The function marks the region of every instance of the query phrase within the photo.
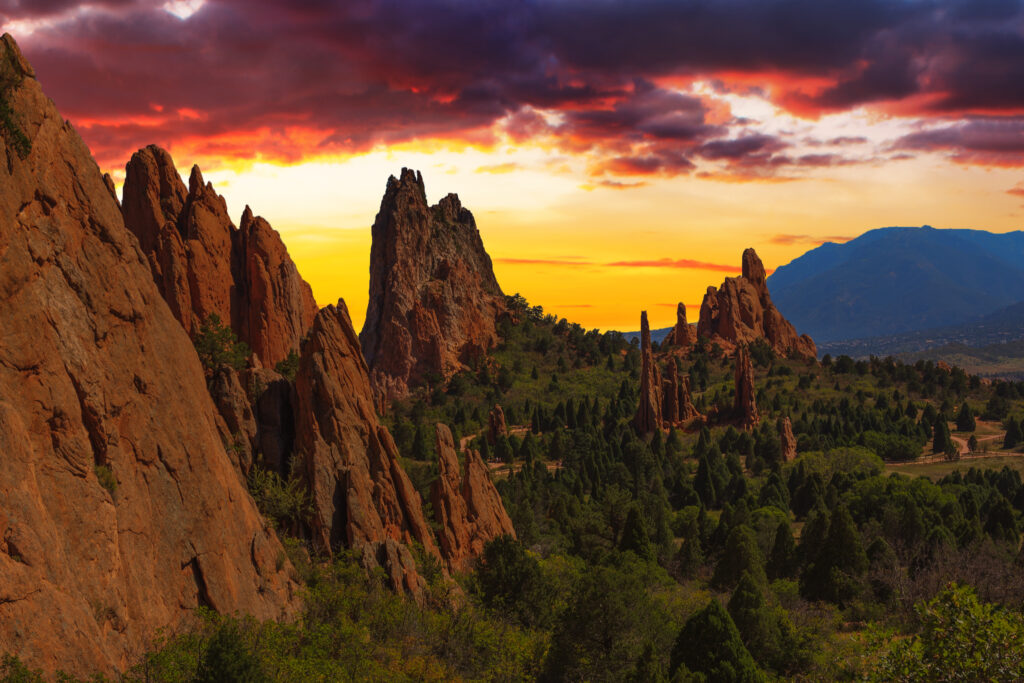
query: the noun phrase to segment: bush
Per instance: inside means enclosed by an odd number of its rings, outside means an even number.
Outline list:
[[[236,370],[244,368],[250,352],[248,345],[243,342],[239,342],[233,330],[224,325],[217,314],[211,313],[203,322],[195,336],[193,342],[203,366],[209,373],[223,367],[230,367]]]
[[[300,356],[293,348],[286,358],[276,364],[275,371],[289,381],[294,381],[299,366]]]
[[[262,514],[274,522],[278,529],[295,533],[312,515],[312,502],[307,488],[294,474],[286,479],[274,472],[254,465],[247,478],[248,488]]]
[[[98,464],[94,466],[95,475],[100,484],[104,488],[112,495],[117,491],[118,483],[110,465]]]

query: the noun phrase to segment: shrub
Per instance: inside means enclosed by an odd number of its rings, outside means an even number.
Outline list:
[[[294,380],[299,366],[300,356],[293,348],[286,358],[278,362],[275,367],[275,371],[277,372],[290,382]]]
[[[118,482],[110,466],[105,464],[98,464],[94,466],[94,471],[98,481],[112,496],[118,488]]]
[[[223,367],[229,367],[239,370],[243,368],[250,353],[248,345],[243,342],[239,342],[233,330],[224,325],[217,314],[211,313],[203,322],[195,336],[193,342],[203,366],[209,373]]]

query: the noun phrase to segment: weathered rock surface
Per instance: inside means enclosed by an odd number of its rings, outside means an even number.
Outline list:
[[[662,407],[663,403],[661,394],[662,384],[659,370],[652,354],[650,330],[646,311],[642,311],[641,316],[641,350],[642,360],[640,393],[637,411],[634,417],[633,423],[637,431],[641,434],[650,433],[662,427]]]
[[[488,415],[488,441],[493,445],[502,436],[508,436],[509,433],[502,407],[497,404],[491,409]]]
[[[664,427],[683,426],[695,418],[701,416],[693,404],[690,392],[689,375],[680,375],[674,358],[670,358],[666,374],[662,382],[662,393],[663,399],[662,418]]]
[[[428,206],[421,174],[404,168],[399,179],[391,177],[372,229],[369,302],[360,341],[371,372],[372,382],[382,402],[405,396],[409,387],[429,376],[448,377],[495,344],[498,338],[495,326],[496,317],[505,310],[504,298],[472,215],[452,193],[433,206]]]
[[[251,470],[258,447],[258,425],[252,409],[251,400],[243,387],[238,372],[231,368],[223,367],[214,372],[208,383],[208,389],[225,427],[222,437],[228,452],[241,475],[247,476]]]
[[[488,471],[478,452],[468,449],[465,453],[465,464],[460,480],[459,463],[451,432],[446,425],[436,424],[436,435],[439,475],[431,487],[431,500],[436,520],[440,528],[438,539],[442,554],[454,571],[465,571],[471,568],[471,561],[481,554],[486,542],[503,535],[515,536],[514,528],[504,508],[500,496],[490,479]]]
[[[792,427],[792,423],[789,416],[785,416],[779,420],[778,425],[782,455],[784,461],[787,462],[794,460],[797,455],[797,444]]]
[[[793,326],[786,320],[772,303],[767,287],[764,267],[754,250],[748,248],[743,253],[742,276],[734,278],[726,278],[720,288],[709,287],[702,303],[697,332],[698,336],[707,338],[728,349],[763,338],[768,342],[776,353],[784,356],[795,355],[813,360],[817,353],[813,340],[808,335],[798,335]]]
[[[423,512],[422,501],[399,462],[397,449],[389,432],[378,420],[368,370],[343,300],[336,306],[327,306],[319,311],[303,347],[295,384],[295,458],[299,458],[313,501],[314,512],[311,525],[314,541],[327,552],[340,547],[361,548],[364,555],[398,561],[385,568],[392,577],[401,577],[392,584],[397,590],[421,585],[420,577],[411,575],[403,555],[386,549],[388,540],[407,545],[418,541],[426,551],[440,557]]]
[[[677,346],[687,349],[695,343],[696,339],[696,334],[692,327],[688,324],[687,319],[686,306],[680,301],[677,306],[677,321],[675,326],[669,332],[663,340],[662,347],[673,346]]]
[[[741,427],[748,430],[759,424],[759,417],[756,405],[754,379],[754,373],[749,350],[745,344],[741,344],[736,350],[735,361],[735,385],[734,412],[739,418]]]
[[[125,227],[121,213],[86,146],[45,96],[9,35],[0,40],[0,94],[10,107],[12,125],[0,128],[0,408],[0,645],[30,665],[51,672],[60,667],[76,674],[124,669],[148,648],[158,627],[174,628],[199,605],[274,619],[291,610],[293,586],[281,548],[234,471],[219,434],[201,366],[189,340],[158,291],[137,239]]]
[[[246,206],[239,229],[231,222],[224,199],[203,178],[199,167],[193,167],[187,191],[168,152],[152,145],[135,153],[127,166],[122,211],[126,225],[135,233],[149,262],[154,281],[177,318],[191,335],[211,313],[220,316],[267,366],[272,366],[298,348],[303,334],[308,330],[317,311],[309,285],[301,278],[278,233]]]
[[[257,427],[257,445],[256,450],[260,456],[262,466],[283,476],[289,475],[295,437],[294,402],[294,387],[292,383],[273,370],[262,368],[247,369],[242,375],[245,385],[255,399],[252,408]]]

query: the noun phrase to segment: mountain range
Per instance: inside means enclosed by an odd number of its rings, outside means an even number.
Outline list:
[[[1024,231],[997,234],[978,230],[941,230],[927,226],[874,229],[844,244],[825,243],[776,270],[767,280],[776,304],[798,329],[822,343],[899,334],[970,322],[996,310],[1024,300]]]

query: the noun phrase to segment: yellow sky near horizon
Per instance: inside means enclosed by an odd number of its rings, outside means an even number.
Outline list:
[[[474,214],[503,291],[522,293],[530,302],[590,328],[630,330],[638,328],[640,310],[648,310],[652,328],[673,325],[676,301],[686,302],[694,321],[706,287],[719,284],[729,273],[714,269],[607,265],[612,263],[690,260],[738,267],[743,248],[754,247],[770,270],[786,263],[823,241],[853,237],[876,227],[929,224],[941,228],[971,228],[1005,232],[1023,226],[1020,200],[1006,192],[1020,177],[1013,170],[942,163],[927,158],[832,169],[811,178],[786,182],[725,182],[688,176],[649,179],[641,186],[619,189],[595,185],[573,162],[537,149],[480,150],[465,148],[422,151],[382,150],[345,159],[326,159],[287,166],[255,163],[235,168],[204,169],[204,175],[225,198],[236,222],[246,204],[277,228],[321,306],[345,298],[357,329],[361,328],[368,296],[370,229],[388,178],[406,166],[422,171],[430,203],[454,191]],[[496,156],[509,166],[493,168]]]

